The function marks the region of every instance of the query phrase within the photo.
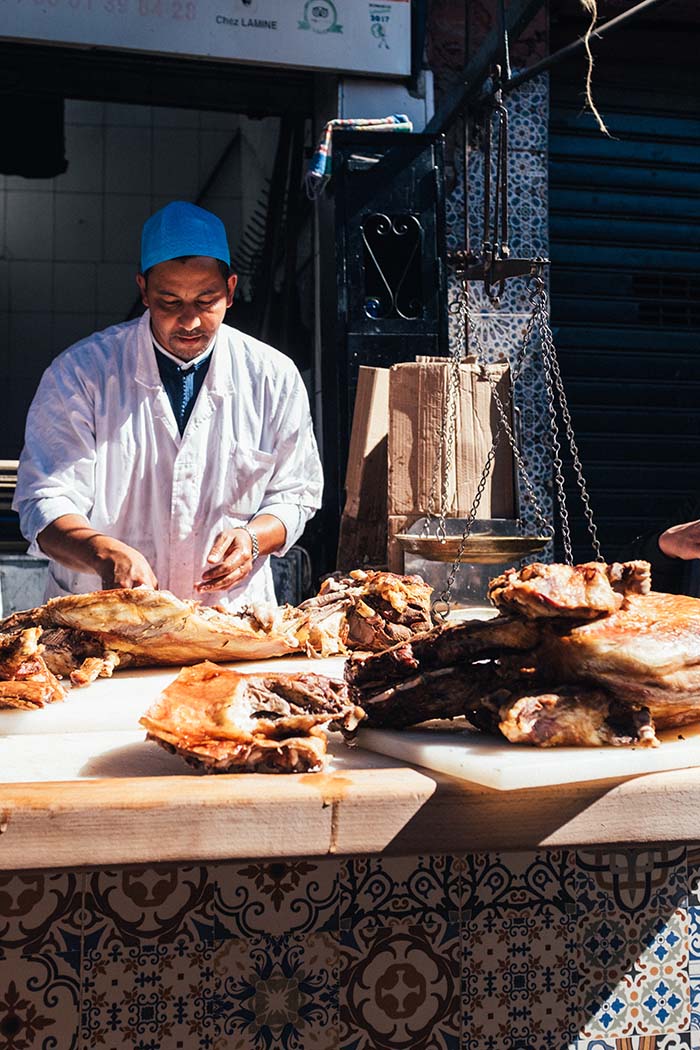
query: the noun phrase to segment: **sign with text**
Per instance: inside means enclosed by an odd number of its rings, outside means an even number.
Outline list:
[[[202,0],[0,0],[0,36],[5,39],[95,46],[292,67],[314,68],[382,75],[406,75],[410,73],[410,0]]]

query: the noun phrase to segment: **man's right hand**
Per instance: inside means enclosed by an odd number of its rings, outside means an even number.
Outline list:
[[[51,558],[70,569],[85,573],[99,574],[104,589],[121,588],[132,588],[143,585],[156,589],[158,585],[155,575],[147,559],[137,550],[118,540],[95,531],[81,515],[62,515],[44,529],[37,538],[40,549]]]
[[[158,585],[154,572],[145,557],[137,550],[113,538],[97,533],[92,539],[88,540],[88,544],[94,555],[96,563],[96,569],[102,580],[103,589],[122,588],[131,588],[142,586],[157,589]]]

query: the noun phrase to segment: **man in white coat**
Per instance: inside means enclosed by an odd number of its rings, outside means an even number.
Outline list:
[[[47,597],[114,587],[158,587],[229,608],[254,600],[275,601],[268,555],[286,553],[320,505],[323,481],[305,387],[294,364],[278,351],[222,323],[235,290],[225,229],[217,216],[186,202],[172,202],[147,220],[142,234],[141,271],[136,277],[146,311],[140,319],[113,326],[66,349],[46,370],[29,411],[14,505],[32,554],[50,558]]]

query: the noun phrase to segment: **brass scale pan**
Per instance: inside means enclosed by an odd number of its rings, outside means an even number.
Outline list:
[[[467,563],[498,564],[510,561],[516,561],[530,554],[543,550],[550,540],[548,536],[523,536],[474,535],[467,537],[460,561]],[[405,552],[410,553],[431,561],[453,562],[458,554],[463,539],[460,535],[448,536],[442,541],[434,536],[422,536],[418,534],[400,533],[395,538]]]

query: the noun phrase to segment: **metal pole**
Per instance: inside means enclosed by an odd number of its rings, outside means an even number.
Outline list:
[[[502,84],[502,90],[507,93],[548,69],[553,65],[565,58],[569,57],[584,47],[584,38],[581,37],[569,44],[517,75]],[[670,0],[643,0],[639,4],[604,23],[594,30],[592,38],[600,39],[610,31],[618,27],[644,11],[660,6]]]

